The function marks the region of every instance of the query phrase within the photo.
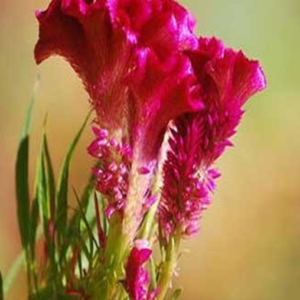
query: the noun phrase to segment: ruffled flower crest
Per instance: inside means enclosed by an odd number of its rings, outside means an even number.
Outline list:
[[[40,24],[40,29],[39,40],[35,49],[35,56],[37,63],[41,63],[45,59],[54,54],[62,56],[68,60],[83,82],[103,127],[108,128],[113,132],[122,127],[128,128],[126,117],[128,114],[127,87],[121,83],[131,68],[131,48],[126,39],[125,35],[121,29],[113,29],[111,24],[109,15],[102,0],[92,3],[88,3],[83,0],[53,0],[48,9],[44,12],[37,12],[36,14]],[[109,113],[113,110],[114,114]]]
[[[197,110],[200,106],[201,99],[197,98],[192,102],[187,90],[193,87],[189,79],[192,75],[192,67],[187,68],[188,59],[182,57],[178,50],[182,49],[194,49],[197,45],[197,40],[192,33],[193,19],[185,9],[173,1],[154,0],[150,1],[133,0],[129,1],[113,0],[89,2],[84,0],[53,0],[46,12],[38,12],[37,17],[40,23],[40,37],[35,50],[36,61],[39,63],[54,53],[60,55],[67,59],[83,81],[102,126],[112,133],[122,130],[132,146],[137,139],[136,131],[140,132],[143,137],[151,136],[153,152],[154,157],[148,157],[144,154],[140,155],[147,160],[153,159],[158,152],[161,138],[157,135],[163,134],[169,120],[185,112]],[[179,92],[187,97],[181,100],[182,105],[176,105],[177,111],[164,110],[167,101],[170,108],[174,102],[161,92],[167,89],[174,93]],[[152,94],[147,89],[150,85],[142,86],[148,80],[148,73],[158,75],[162,78],[170,78],[164,82],[152,82],[158,93],[142,99],[139,95]],[[142,128],[143,121],[150,116],[159,120],[161,115],[163,120],[154,128],[147,124],[146,128]],[[153,107],[156,112],[150,111]],[[131,120],[135,120],[133,125]]]
[[[138,43],[142,47],[148,47],[153,49],[162,56],[168,56],[169,52],[187,49],[193,49],[197,47],[197,39],[193,32],[196,22],[193,16],[184,8],[176,2],[172,0],[148,0],[144,1],[138,0],[111,0],[107,2],[112,22],[116,28],[119,26],[126,32],[128,39],[134,43]]]

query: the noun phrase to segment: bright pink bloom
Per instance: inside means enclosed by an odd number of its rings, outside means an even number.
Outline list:
[[[131,218],[124,221],[124,226],[132,240],[142,220],[144,212],[155,200],[149,191],[157,163],[159,152],[169,121],[185,113],[200,111],[203,105],[190,59],[181,52],[198,48],[198,41],[192,32],[195,22],[192,16],[181,6],[173,0],[53,0],[47,10],[36,14],[40,24],[39,40],[35,49],[35,57],[38,64],[53,54],[64,56],[83,81],[97,115],[100,128],[107,131],[108,136],[113,142],[98,137],[89,148],[89,152],[100,160],[102,166],[94,171],[97,177],[97,190],[103,194],[108,201],[106,212],[108,216],[118,211],[121,216],[129,210]],[[132,158],[126,157],[121,153],[124,145],[131,150]],[[134,186],[128,182],[135,182]]]
[[[136,246],[131,250],[126,267],[126,274],[125,287],[128,293],[132,300],[151,300],[155,294],[155,291],[147,292],[147,290],[149,283],[149,276],[148,272],[144,269],[144,265],[149,259],[153,251],[147,247],[142,247]]]
[[[156,158],[164,132],[169,121],[186,112],[198,111],[202,106],[201,101],[194,86],[195,80],[189,59],[178,51],[182,50],[195,49],[198,43],[192,32],[195,22],[188,12],[176,2],[169,0],[98,0],[93,2],[85,0],[53,0],[46,12],[37,12],[37,17],[40,23],[40,37],[35,50],[36,61],[39,63],[51,55],[57,54],[66,58],[82,79],[101,123],[101,127],[106,129],[113,135],[117,135],[120,129],[142,164],[146,165],[150,161]],[[147,139],[147,147],[143,144]]]
[[[173,120],[168,158],[164,166],[164,182],[163,195],[159,210],[159,219],[166,238],[175,231],[179,231],[184,235],[191,235],[197,231],[202,210],[210,203],[210,194],[214,189],[214,181],[218,174],[211,166],[230,143],[229,139],[234,133],[243,113],[242,106],[250,96],[263,89],[266,84],[264,76],[258,62],[249,60],[243,54],[224,47],[220,40],[204,38],[196,39],[193,33],[195,22],[192,16],[174,0],[53,0],[46,12],[38,12],[37,17],[40,23],[40,36],[34,53],[38,63],[55,53],[66,58],[83,81],[97,115],[101,130],[95,129],[96,139],[89,147],[89,153],[101,161],[101,166],[94,171],[97,177],[97,190],[107,198],[109,204],[106,212],[108,216],[115,212],[122,214],[125,208],[132,211],[133,224],[126,225],[133,236],[142,219],[144,209],[150,206],[155,200],[149,189],[153,174],[157,164],[158,154],[169,122]],[[131,201],[129,206],[125,200],[128,195]],[[131,186],[130,182],[134,182],[138,186]]]
[[[165,239],[177,231],[186,237],[198,232],[198,223],[202,212],[210,202],[210,195],[215,187],[214,181],[220,174],[211,166],[214,162],[223,152],[226,147],[232,145],[229,139],[234,133],[243,113],[242,106],[249,97],[265,88],[266,84],[264,75],[257,61],[248,60],[242,52],[236,52],[223,46],[222,42],[214,38],[199,38],[199,49],[185,52],[190,58],[201,89],[205,108],[201,112],[186,114],[175,120],[171,130],[171,136],[169,140],[170,148],[164,167],[164,183],[162,200],[159,209],[159,220]]]
[[[99,166],[93,169],[96,180],[96,190],[102,194],[108,202],[105,212],[106,215],[109,219],[113,213],[118,212],[121,218],[123,217],[129,182],[129,174],[132,164],[132,151],[130,146],[126,143],[124,137],[120,143],[115,138],[109,137],[107,130],[101,129],[93,125],[93,131],[96,137],[96,139],[92,142],[88,148],[88,151],[90,155],[98,159],[100,162]],[[151,190],[148,188],[140,201],[142,205],[142,211],[147,212],[148,210],[157,199],[157,196],[151,194]],[[149,169],[145,167],[141,167],[138,171],[140,175],[146,175],[149,173]]]
[[[176,2],[172,0],[152,0],[148,1],[134,0],[108,0],[107,2],[112,22],[115,27],[121,27],[126,33],[128,39],[134,43],[138,43],[142,46],[152,48],[162,56],[167,56],[169,52],[180,50],[189,49],[197,47],[197,40],[193,32],[196,22],[192,15],[184,8]]]
[[[131,167],[131,147],[124,142],[119,142],[114,138],[109,137],[107,131],[94,126],[93,129],[96,138],[88,148],[89,154],[101,161],[100,167],[94,167],[94,174],[97,178],[96,189],[108,200],[108,205],[105,211],[106,214],[109,218],[114,212],[118,211],[122,217],[128,186],[128,181],[129,171]]]

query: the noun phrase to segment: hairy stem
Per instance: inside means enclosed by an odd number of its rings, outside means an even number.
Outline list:
[[[166,257],[164,262],[163,263],[161,274],[160,274],[158,282],[159,289],[159,293],[157,296],[156,300],[163,300],[165,297],[168,290],[170,286],[173,275],[174,272],[176,267],[177,261],[178,253],[180,242],[180,238],[176,236],[172,237],[171,237],[169,242],[167,246],[166,247]]]
[[[96,282],[92,283],[91,287],[92,291],[92,300],[113,300],[118,292],[120,288],[121,280],[124,276],[124,261],[126,261],[126,257],[128,250],[128,236],[123,232],[122,228],[122,224],[118,216],[114,216],[111,221],[110,228],[106,243],[106,247],[104,255],[104,262],[100,263],[94,275]]]

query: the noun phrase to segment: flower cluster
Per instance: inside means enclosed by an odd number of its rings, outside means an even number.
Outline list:
[[[94,134],[96,135],[96,139],[92,142],[88,148],[88,151],[90,155],[100,160],[101,165],[93,168],[94,174],[97,179],[96,189],[106,198],[109,204],[107,207],[105,212],[108,218],[115,212],[117,211],[122,214],[125,203],[126,196],[128,188],[128,176],[131,164],[131,147],[124,142],[119,142],[114,138],[109,138],[108,131],[97,127],[93,127]]]
[[[40,23],[40,37],[35,49],[35,60],[39,63],[51,55],[56,54],[64,56],[70,63],[82,79],[101,122],[101,127],[109,129],[113,133],[121,129],[141,160],[148,162],[157,155],[165,128],[170,120],[185,112],[198,110],[202,105],[194,85],[195,79],[190,61],[181,51],[196,48],[197,40],[192,31],[195,24],[194,19],[186,10],[173,0],[155,0],[151,1],[123,0],[98,0],[93,2],[82,0],[53,0],[46,12],[36,12],[37,17]]]
[[[188,236],[197,232],[199,220],[202,212],[210,202],[210,195],[214,190],[215,186],[214,181],[220,174],[212,166],[216,159],[222,154],[226,147],[232,145],[229,139],[234,133],[243,113],[242,106],[249,97],[265,87],[265,80],[258,62],[248,60],[242,52],[236,52],[231,49],[225,48],[221,41],[214,38],[200,38],[198,48],[187,53],[191,60],[194,71],[203,96],[204,109],[196,113],[185,114],[174,121],[171,130],[171,136],[169,141],[170,147],[167,160],[164,166],[164,183],[162,199],[160,203],[160,222],[162,230],[166,238],[178,231],[182,234]]]
[[[159,223],[165,240],[175,233],[185,236],[191,236],[197,232],[202,211],[210,204],[210,193],[214,191],[215,186],[214,181],[220,174],[214,169],[209,169],[201,159],[202,127],[199,119],[187,115],[178,119],[171,127],[171,136],[169,139],[170,148],[167,154],[167,159],[163,167],[163,171],[164,181],[161,200],[159,204]]]
[[[146,215],[156,199],[160,199],[158,205],[154,207],[164,247],[171,258],[162,263],[173,263],[173,238],[189,237],[197,232],[202,212],[211,201],[211,194],[215,188],[215,179],[221,174],[212,166],[228,146],[232,145],[229,139],[235,132],[243,113],[242,105],[252,96],[266,87],[264,74],[257,61],[249,60],[244,54],[225,47],[221,41],[215,38],[199,38],[194,34],[195,20],[188,11],[174,0],[53,0],[47,10],[36,14],[40,24],[39,40],[35,49],[35,57],[38,64],[55,53],[66,58],[82,80],[97,116],[94,131],[96,138],[88,149],[90,154],[99,160],[99,166],[93,170],[97,178],[96,188],[108,202],[105,212],[108,220],[113,213],[118,213],[122,237],[126,244],[119,247],[124,252],[110,255],[110,260],[121,259],[114,262],[104,260],[105,276],[111,271],[113,280],[102,290],[108,295],[114,295],[109,289],[114,289],[118,282],[125,282],[125,287],[132,300],[151,299],[144,288],[148,283],[148,275],[143,266],[151,256],[151,250],[133,246],[140,233],[140,229],[152,226],[156,219]],[[172,268],[163,265],[161,273],[158,300],[162,300],[166,292],[166,276],[172,275]],[[126,269],[125,281],[122,278],[122,266]],[[156,183],[157,178],[164,178],[161,185]],[[117,234],[111,225],[110,234]],[[161,146],[166,139],[166,147]],[[156,187],[161,186],[161,193]]]

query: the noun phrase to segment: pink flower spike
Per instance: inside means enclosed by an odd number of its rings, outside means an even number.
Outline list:
[[[128,177],[131,166],[131,155],[130,146],[117,141],[118,140],[109,137],[107,131],[104,129],[98,128],[94,126],[93,131],[96,135],[96,140],[94,140],[88,148],[88,152],[94,157],[99,158],[101,163],[99,167],[93,168],[93,172],[97,180],[96,183],[96,190],[100,192],[108,201],[108,205],[105,209],[105,215],[109,218],[116,212],[118,212],[122,218],[128,186]],[[98,229],[100,235],[99,237],[103,245],[103,233],[101,233],[101,228]],[[96,206],[99,203],[95,202]]]
[[[184,52],[190,59],[201,93],[204,105],[204,109],[195,113],[188,113],[176,119],[171,130],[169,142],[170,147],[164,167],[164,183],[162,197],[159,207],[159,221],[166,241],[174,232],[179,232],[184,236],[191,236],[197,232],[202,212],[211,203],[211,194],[216,188],[215,180],[221,175],[211,166],[221,155],[227,146],[232,146],[230,139],[235,132],[243,114],[242,105],[247,101],[249,97],[262,90],[266,87],[266,81],[262,70],[258,62],[249,60],[241,51],[237,52],[229,48],[225,48],[222,42],[214,38],[199,38],[198,49]]]

